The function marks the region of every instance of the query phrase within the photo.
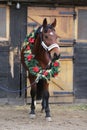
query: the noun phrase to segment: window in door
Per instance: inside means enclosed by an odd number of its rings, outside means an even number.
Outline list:
[[[77,31],[77,35],[76,39],[80,41],[87,41],[87,8],[77,8],[77,19],[76,24],[77,30],[76,33]]]
[[[9,36],[9,8],[6,6],[0,6],[0,38],[1,42],[3,40],[8,40]]]

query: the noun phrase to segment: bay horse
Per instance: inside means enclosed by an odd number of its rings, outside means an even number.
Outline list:
[[[40,99],[42,99],[42,110],[45,109],[46,117],[47,120],[50,121],[51,121],[51,118],[49,104],[49,84],[46,77],[47,75],[47,74],[52,75],[51,72],[52,71],[48,72],[50,71],[48,70],[51,70],[51,64],[52,66],[53,61],[58,60],[60,55],[60,48],[57,42],[57,39],[58,37],[55,31],[56,22],[56,18],[52,24],[47,24],[47,20],[46,17],[43,21],[42,25],[38,27],[34,34],[34,40],[30,35],[26,38],[28,39],[26,43],[28,45],[24,45],[24,46],[21,51],[21,60],[22,64],[29,73],[29,80],[31,85],[31,89],[30,93],[31,97],[31,108],[30,117],[33,118],[35,117],[35,105],[34,101]],[[31,50],[29,45],[28,47],[29,38],[31,38],[30,41],[30,42],[35,44],[33,44],[33,48],[31,45],[32,50]],[[25,50],[27,49],[27,52],[29,52],[29,54],[28,56]],[[36,72],[32,73],[34,72],[31,72],[31,68],[33,68],[32,70]],[[42,68],[42,72],[40,74],[40,68]],[[28,64],[26,60],[26,58],[29,62]],[[37,64],[41,67],[38,68]],[[48,75],[48,81],[50,79]],[[34,63],[36,64],[34,65],[33,65]],[[37,73],[37,75],[34,74]],[[44,74],[44,75],[42,74],[43,72]],[[55,65],[56,66],[59,64]],[[39,63],[35,63],[37,62]],[[31,61],[33,62],[30,62]]]

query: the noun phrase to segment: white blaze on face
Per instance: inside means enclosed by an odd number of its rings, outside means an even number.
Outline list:
[[[50,35],[53,35],[53,32],[50,32]]]
[[[43,30],[43,27],[41,27],[40,32],[44,31]]]

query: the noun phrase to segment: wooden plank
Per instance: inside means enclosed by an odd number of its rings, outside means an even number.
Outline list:
[[[37,16],[37,14],[40,16],[47,15],[48,17],[51,16],[51,17],[54,16],[69,16],[66,14],[67,15],[61,14],[60,13],[63,9],[63,12],[71,12],[74,10],[71,8],[54,8],[48,7],[50,8],[44,7],[37,7],[31,8],[33,7],[28,7],[29,12],[28,16],[31,15]],[[72,14],[71,15],[72,17]]]
[[[64,103],[73,103],[74,99],[74,96],[72,95],[61,95],[61,94],[57,96],[50,96],[49,101],[50,104],[54,104],[59,103],[57,104]],[[26,102],[26,104],[30,104],[31,102],[31,98],[29,97],[27,97]],[[41,104],[41,99],[39,102],[37,99],[36,103],[39,104]]]

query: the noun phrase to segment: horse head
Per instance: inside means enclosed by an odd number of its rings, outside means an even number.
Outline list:
[[[60,37],[56,34],[55,30],[56,24],[56,18],[52,24],[48,24],[47,21],[46,17],[43,21],[43,24],[37,29],[36,33],[36,37],[39,37],[35,39],[39,39],[40,44],[45,51],[46,54],[50,54],[48,56],[50,57],[46,59],[50,59],[48,61],[48,64],[51,63],[52,60],[57,60],[59,58],[60,54],[60,48],[57,42],[57,38]],[[42,56],[42,57],[46,58],[43,56]],[[39,46],[38,49],[39,51]],[[37,40],[36,41],[37,43]]]

